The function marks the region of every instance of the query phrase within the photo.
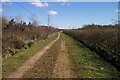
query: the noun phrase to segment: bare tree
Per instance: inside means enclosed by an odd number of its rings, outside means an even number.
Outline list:
[[[22,20],[22,16],[20,15],[16,16],[15,19],[16,23],[20,23]]]
[[[36,16],[37,15],[32,15],[31,17],[31,21],[33,26],[38,26],[39,24],[39,22]]]

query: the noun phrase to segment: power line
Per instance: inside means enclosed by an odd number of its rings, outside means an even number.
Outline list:
[[[7,6],[5,7],[3,6],[7,5],[3,3],[2,6],[2,8],[6,8],[7,10],[12,11],[16,13],[19,13],[16,11],[17,10],[9,6],[8,8]]]
[[[27,12],[32,15],[33,13],[34,12],[30,12],[32,11],[28,9],[22,5],[18,3],[16,3],[18,6],[22,8]],[[35,16],[38,18],[41,18],[36,15]],[[41,22],[37,19],[39,22],[39,23]]]
[[[16,2],[15,4],[26,11],[28,14],[33,14],[33,12],[30,12],[32,11],[28,9],[22,5]],[[48,28],[50,25],[50,15],[48,15]],[[38,17],[36,14],[37,18],[39,18],[41,17]],[[14,12],[19,13],[17,11]],[[30,17],[29,16],[29,18],[30,18]]]
[[[20,6],[18,6],[20,4],[16,3],[13,3],[17,5],[16,7],[14,8],[14,7],[9,7],[11,6],[6,7],[8,6],[4,7],[4,5],[5,5],[7,4],[3,4],[4,9],[5,7],[6,8],[8,9],[7,10],[17,13],[15,14],[19,14],[19,12],[15,10],[17,9],[14,9],[17,8],[18,9],[22,7]],[[21,9],[23,9],[27,12],[24,8]],[[31,18],[28,16],[27,14],[28,18]],[[28,13],[30,14],[29,11]]]
[[[27,12],[33,14],[30,10],[21,5],[17,3],[16,3],[20,8],[21,6],[24,10],[29,11]],[[50,15],[48,15],[48,26],[50,26]],[[37,18],[41,18],[39,17],[37,16]]]
[[[33,14],[31,11],[24,7],[18,3],[15,3],[20,7],[21,7],[27,12],[30,14],[30,13]]]

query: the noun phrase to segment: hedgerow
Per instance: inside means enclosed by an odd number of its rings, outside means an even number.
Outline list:
[[[119,31],[120,29],[118,25],[106,25],[102,26],[100,25],[96,25],[92,24],[94,25],[86,25],[82,28],[69,30],[64,30],[64,34],[65,33],[73,37],[78,40],[85,45],[90,49],[93,51],[94,51],[98,54],[104,59],[111,63],[112,64],[119,70],[120,70],[120,55],[119,46],[120,48],[119,39],[119,33],[120,33]]]
[[[2,17],[2,55],[4,56],[9,55],[13,55],[20,51],[21,50],[26,49],[32,46],[32,43],[33,45],[35,41],[39,40],[43,40],[47,38],[49,34],[51,34],[57,31],[56,30],[56,29],[52,27],[44,26],[34,26],[30,21],[28,25],[27,23],[22,21],[20,22],[15,21],[15,19],[10,20],[6,19],[8,18]]]

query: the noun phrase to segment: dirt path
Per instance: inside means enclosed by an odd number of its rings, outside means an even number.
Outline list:
[[[7,78],[21,78],[23,74],[31,68],[33,68],[35,64],[47,50],[59,39],[60,35],[60,32],[58,36],[53,42],[52,42],[46,46],[36,54],[28,59],[28,60],[23,63],[23,65],[18,68],[17,69],[17,70],[10,74],[10,76],[9,74]]]
[[[61,51],[58,56],[55,66],[55,68],[53,72],[55,78],[73,78],[74,77],[71,69],[70,68],[70,61],[68,57],[69,56],[66,49],[65,42],[66,41],[62,40],[61,47]]]

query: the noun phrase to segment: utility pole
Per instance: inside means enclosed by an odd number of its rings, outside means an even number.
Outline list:
[[[48,28],[50,25],[50,15],[48,15]]]

